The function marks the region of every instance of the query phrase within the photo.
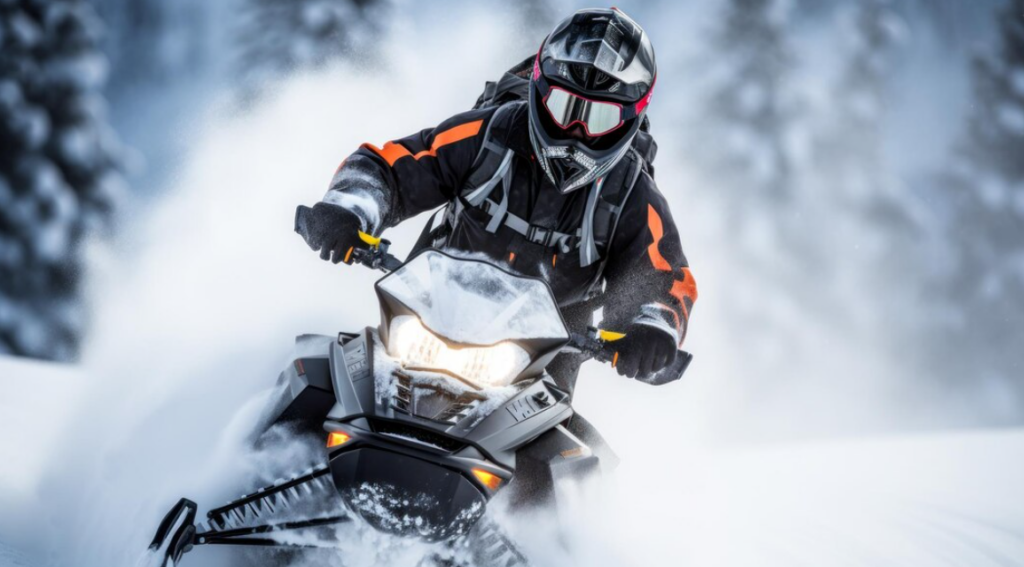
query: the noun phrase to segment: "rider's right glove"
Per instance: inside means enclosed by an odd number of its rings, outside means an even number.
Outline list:
[[[608,345],[616,351],[615,362],[615,369],[621,375],[633,378],[645,378],[663,369],[674,361],[677,349],[674,338],[664,331],[650,325],[634,324],[626,330],[625,337]]]
[[[368,248],[367,244],[362,241],[359,235],[363,224],[359,216],[347,209],[336,205],[325,203],[318,203],[311,209],[300,207],[297,213],[296,230],[313,250],[319,250],[321,259],[336,263],[343,262],[350,265],[353,260],[353,250]]]

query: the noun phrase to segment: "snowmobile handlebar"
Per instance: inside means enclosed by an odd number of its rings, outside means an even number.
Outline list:
[[[625,333],[618,333],[590,327],[586,334],[572,333],[568,347],[598,361],[614,365],[617,361],[617,353],[611,343],[625,337]],[[378,269],[388,273],[402,266],[403,262],[388,252],[390,241],[359,231],[359,238],[369,246],[365,249],[354,249],[352,255],[353,261],[374,269]],[[649,376],[637,379],[651,385],[660,385],[675,381],[680,379],[692,360],[692,354],[681,349],[677,350],[673,361],[663,369]]]
[[[353,248],[351,252],[351,258],[346,257],[346,262],[358,263],[376,270],[390,272],[400,267],[403,263],[400,259],[389,253],[390,241],[359,231],[358,235],[360,240],[367,245],[366,248]],[[295,225],[295,231],[307,239],[309,217],[313,210],[308,207],[300,205],[296,208]]]
[[[579,352],[592,359],[611,364],[614,366],[617,361],[617,352],[611,343],[625,337],[625,334],[589,327],[586,334],[576,333],[571,333],[569,348]],[[641,381],[653,385],[660,385],[679,380],[685,372],[693,357],[689,352],[678,349],[675,357],[671,363],[661,370],[647,377],[636,377]]]
[[[359,236],[362,241],[368,245],[367,249],[353,248],[352,257],[354,263],[358,263],[375,270],[380,270],[386,273],[392,272],[402,266],[403,262],[398,258],[388,252],[391,243],[389,240],[376,237],[360,231]]]
[[[615,366],[617,359],[617,351],[610,343],[624,338],[625,334],[590,327],[586,334],[572,333],[566,350],[580,353],[589,358]],[[391,241],[360,231],[357,236],[367,247],[352,248],[351,257],[346,259],[373,269],[389,273],[401,267],[405,263],[389,252]],[[663,369],[649,376],[637,379],[650,384],[657,385],[669,383],[680,379],[692,360],[692,354],[682,350],[677,350],[673,361]],[[307,219],[311,209],[300,205],[296,212],[296,231],[305,236]]]
[[[625,334],[589,327],[587,334],[571,333],[569,349],[577,351],[591,358],[614,366],[617,361],[617,352],[611,343],[625,337]],[[387,252],[391,242],[359,231],[360,239],[370,247],[366,249],[355,249],[352,254],[353,261],[374,269],[390,272],[402,266],[404,262]],[[652,385],[660,385],[679,380],[689,365],[693,355],[679,348],[672,362],[663,369],[639,380]]]

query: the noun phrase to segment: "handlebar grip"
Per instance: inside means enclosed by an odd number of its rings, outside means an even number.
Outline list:
[[[394,271],[403,266],[403,261],[393,255],[389,254],[385,254],[382,258],[381,267],[385,270],[389,272]]]
[[[647,377],[637,377],[638,380],[651,385],[662,385],[679,380],[685,372],[693,358],[692,354],[683,350],[677,350],[675,358],[672,363],[663,369]]]
[[[390,242],[360,231],[359,237],[369,248],[364,250],[357,248],[353,250],[354,263],[359,263],[374,269],[382,269],[389,272],[397,269],[403,265],[402,261],[393,255],[387,252]],[[312,214],[312,208],[300,204],[296,209],[294,224],[294,231],[306,239],[309,220]]]
[[[296,210],[294,225],[294,231],[299,234],[305,237],[307,232],[307,225],[309,216],[312,212],[312,209],[303,205],[299,205]]]

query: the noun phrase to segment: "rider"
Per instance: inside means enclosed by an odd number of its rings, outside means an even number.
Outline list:
[[[314,206],[303,236],[325,261],[351,263],[353,250],[367,246],[357,234],[361,231],[375,235],[419,213],[447,205],[440,223],[430,223],[417,247],[429,246],[483,254],[520,272],[548,280],[570,327],[586,327],[596,307],[603,308],[601,327],[627,334],[612,344],[616,353],[614,364],[620,375],[644,378],[670,364],[684,338],[697,291],[665,198],[656,188],[650,163],[656,147],[647,132],[646,112],[657,77],[652,45],[643,29],[620,10],[584,9],[563,21],[546,39],[537,54],[505,77],[521,81],[525,95],[459,114],[435,127],[379,146],[365,144],[341,163],[323,200]],[[551,375],[571,392],[580,360],[562,355]]]

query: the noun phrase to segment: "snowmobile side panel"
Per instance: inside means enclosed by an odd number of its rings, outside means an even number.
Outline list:
[[[290,398],[274,422],[301,422],[309,426],[304,429],[316,430],[335,403],[335,397],[331,380],[328,358],[302,358],[294,361],[292,367],[286,370],[282,375],[288,386],[288,392],[286,396]]]
[[[280,373],[277,382],[277,396],[273,403],[264,414],[260,426],[255,429],[259,434],[276,424],[290,422],[299,429],[310,432],[316,431],[333,404],[335,396],[331,382],[327,358],[333,338],[316,335],[303,335],[297,337],[295,350],[298,356]]]
[[[521,449],[517,454],[517,470],[508,488],[510,501],[514,507],[551,505],[554,501],[556,484],[563,478],[582,479],[597,473],[600,468],[600,460],[583,442],[560,424]]]
[[[343,420],[355,416],[373,414],[375,396],[372,363],[372,341],[368,338],[369,328],[360,338],[351,340],[342,345],[336,343],[332,345],[330,355],[330,367],[337,403],[327,416],[333,420]]]
[[[546,380],[538,380],[514,396],[465,434],[466,440],[476,445],[495,462],[512,469],[516,468],[516,450],[572,416],[572,409],[568,402],[568,396]]]

